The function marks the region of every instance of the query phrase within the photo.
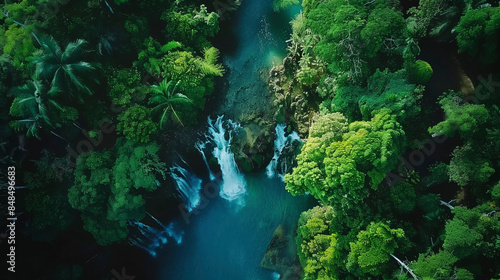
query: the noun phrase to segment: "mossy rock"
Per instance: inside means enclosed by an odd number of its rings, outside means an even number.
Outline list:
[[[423,85],[427,84],[432,76],[433,74],[433,70],[430,64],[422,60],[417,60],[411,68],[410,74],[410,78],[411,82],[416,84]]]

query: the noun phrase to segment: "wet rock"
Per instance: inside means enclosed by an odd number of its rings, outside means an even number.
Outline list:
[[[267,250],[261,262],[262,267],[276,272],[280,274],[280,280],[299,280],[301,275],[301,267],[296,253],[294,237],[293,231],[286,229],[283,225],[279,225],[275,230],[267,249]]]

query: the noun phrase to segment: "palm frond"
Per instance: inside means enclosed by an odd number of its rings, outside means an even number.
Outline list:
[[[156,95],[150,98],[148,104],[163,103],[167,102],[167,98],[165,96],[161,95],[157,94],[159,95]]]
[[[64,63],[72,63],[72,62],[80,60],[85,52],[84,48],[87,43],[84,39],[78,39],[74,42],[72,42],[67,45],[64,51],[61,55],[61,61]]]

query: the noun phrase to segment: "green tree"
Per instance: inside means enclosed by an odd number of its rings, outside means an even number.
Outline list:
[[[140,105],[134,105],[134,106],[121,113],[118,117],[119,122],[117,126],[117,130],[122,132],[126,138],[135,142],[142,143],[146,143],[150,141],[150,136],[155,133],[157,129],[157,125],[151,120],[151,111],[152,110]]]
[[[165,79],[158,85],[152,85],[153,95],[149,100],[149,104],[157,104],[152,110],[153,114],[161,113],[160,122],[160,128],[162,128],[167,122],[170,117],[169,111],[183,127],[183,124],[176,111],[174,107],[180,106],[178,105],[183,104],[192,104],[192,100],[183,94],[176,92],[177,85],[181,82],[179,81],[174,84],[172,80],[168,81]]]
[[[51,89],[60,94],[69,94],[74,100],[83,101],[78,92],[84,92],[90,95],[92,93],[87,80],[96,70],[97,64],[91,63],[85,61],[85,50],[86,40],[79,39],[74,42],[68,44],[63,51],[53,37],[45,37],[40,42],[42,47],[43,53],[33,61],[36,63],[36,76],[43,81],[51,85],[55,89]]]
[[[392,190],[390,196],[392,204],[393,202],[393,207],[397,213],[405,214],[410,213],[414,210],[416,203],[415,199],[416,199],[415,187],[412,183],[407,181],[403,181],[396,184]]]
[[[332,279],[338,279],[334,270],[333,272],[334,262],[334,252],[337,245],[336,235],[330,233],[329,228],[330,221],[334,218],[333,209],[329,206],[317,206],[301,214],[298,222],[296,242],[298,247],[299,257],[303,270],[303,280],[314,280],[321,279],[325,280]]]
[[[457,94],[452,91],[448,94],[444,95],[439,102],[445,114],[445,120],[437,124],[436,126],[429,128],[429,133],[440,135],[445,135],[452,138],[458,132],[462,139],[469,139],[474,135],[484,129],[484,124],[489,120],[490,116],[488,111],[484,105],[462,103],[463,98],[458,94]]]
[[[470,184],[475,186],[486,183],[495,171],[492,163],[483,153],[483,151],[473,148],[472,144],[469,143],[464,146],[456,148],[453,152],[453,157],[450,162],[449,173],[450,181],[456,182],[460,186],[465,186]]]
[[[111,70],[112,72],[108,81],[108,95],[114,104],[122,106],[127,105],[133,101],[139,101],[143,100],[148,92],[146,86],[141,85],[141,77],[140,72],[133,68],[131,69],[122,69],[117,71],[114,69]]]
[[[417,260],[409,266],[413,269],[414,273],[423,279],[438,279],[451,277],[453,270],[453,265],[459,260],[453,254],[447,251],[441,251],[437,253],[420,254]]]
[[[422,185],[425,187],[430,187],[434,185],[449,182],[449,165],[446,164],[441,162],[430,166],[428,169],[430,173],[430,175],[429,176],[422,179]]]
[[[92,233],[98,243],[104,245],[119,241],[125,238],[128,233],[127,220],[139,220],[145,217],[145,201],[142,194],[157,189],[155,174],[165,176],[165,165],[161,163],[157,155],[159,147],[152,143],[145,146],[134,146],[133,142],[119,139],[115,148],[99,152],[91,152],[87,154],[83,154],[78,157],[77,164],[74,174],[75,178],[74,185],[69,189],[68,198],[72,207],[80,211],[85,230]]]
[[[45,129],[50,129],[56,126],[56,114],[59,111],[63,111],[63,109],[53,97],[54,91],[47,91],[46,87],[38,80],[32,80],[23,86],[13,89],[11,93],[16,97],[14,100],[10,111],[13,116],[22,118],[22,119],[11,122],[11,126],[18,131],[25,131],[26,135],[40,138],[40,130]]]
[[[219,15],[214,12],[208,12],[207,7],[203,4],[199,6],[199,10],[192,7],[187,8],[186,11],[171,9],[164,12],[160,18],[166,22],[165,34],[172,39],[195,48],[197,50],[202,50],[211,47],[211,43],[207,40],[219,32]]]
[[[500,215],[496,214],[494,208],[488,205],[484,204],[471,209],[459,206],[454,208],[452,211],[455,215],[452,220],[449,220],[446,224],[445,230],[446,234],[444,239],[443,248],[451,253],[458,258],[461,259],[471,256],[476,257],[479,255],[489,258],[498,258],[500,255],[500,237],[498,233],[500,229]]]
[[[367,120],[371,118],[373,111],[388,108],[397,115],[397,120],[406,127],[418,116],[421,110],[420,102],[424,88],[408,82],[406,71],[402,70],[391,74],[388,70],[382,71],[377,70],[368,80],[367,87],[351,86],[343,87],[338,90],[333,98],[333,103],[332,110],[344,113],[352,121],[364,119]]]
[[[392,229],[386,224],[382,222],[374,223],[373,221],[366,229],[358,233],[356,242],[351,242],[350,244],[351,250],[348,257],[348,261],[347,265],[348,269],[354,272],[359,267],[362,273],[377,276],[381,275],[388,269],[391,256],[400,245],[397,244],[406,240],[403,229]]]
[[[493,201],[497,207],[500,206],[500,182],[496,183],[498,184],[493,185],[495,186],[491,189],[491,194]]]
[[[17,69],[25,70],[26,72],[29,59],[35,51],[31,34],[24,28],[16,24],[11,24],[7,30],[0,29],[0,34],[3,39],[0,39],[0,46],[3,50],[3,53],[12,57],[14,65]]]
[[[327,141],[317,137],[309,137],[297,158],[298,166],[294,169],[292,174],[285,175],[286,189],[293,194],[301,194],[308,192],[325,204],[332,205],[337,212],[355,208],[359,209],[359,205],[368,195],[370,189],[376,190],[380,182],[385,178],[385,174],[396,166],[398,158],[404,147],[405,137],[402,129],[388,109],[384,109],[374,115],[370,121],[363,121],[351,123],[347,132],[342,133],[345,128],[345,117],[339,114],[335,115],[339,123],[337,127],[340,131]]]
[[[352,1],[348,2],[340,1],[304,1],[303,4],[307,27],[322,38],[314,48],[314,53],[321,59],[329,64],[328,69],[337,77],[340,84],[344,84],[348,81],[352,83],[360,84],[376,70],[372,66],[383,69],[387,67],[393,70],[398,69],[402,61],[402,54],[404,43],[405,22],[401,12],[396,11],[396,1],[378,1],[367,4],[361,1]]]
[[[205,97],[213,91],[214,87],[214,76],[222,76],[223,72],[222,66],[216,63],[219,55],[219,51],[213,47],[204,50],[204,57],[195,56],[192,52],[186,51],[171,51],[162,58],[160,66],[161,71],[158,74],[165,79],[172,81],[178,81],[177,89],[192,101],[192,104],[184,104],[184,106],[190,106],[183,112],[179,112],[179,118],[183,120],[183,123],[196,123],[196,114],[193,114],[192,109],[200,110],[204,108],[205,102]]]
[[[491,8],[479,9],[472,9],[467,11],[458,24],[456,28],[457,37],[457,41],[460,53],[465,53],[478,57],[480,62],[484,64],[493,63],[497,57],[497,50],[498,32],[500,29],[500,7],[489,7]]]

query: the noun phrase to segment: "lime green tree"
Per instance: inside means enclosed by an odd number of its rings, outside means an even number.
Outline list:
[[[374,115],[370,121],[363,121],[351,123],[346,131],[345,117],[339,114],[334,115],[338,120],[337,127],[331,127],[332,131],[331,138],[323,139],[314,136],[316,128],[311,128],[312,133],[303,147],[300,154],[297,158],[298,166],[294,169],[292,174],[286,174],[285,179],[287,190],[293,194],[301,194],[308,192],[325,204],[332,205],[335,211],[343,211],[349,209],[358,208],[359,203],[369,195],[369,189],[376,190],[384,178],[386,173],[395,167],[399,156],[403,150],[405,141],[405,135],[395,116],[388,109],[384,109]]]
[[[35,52],[35,48],[33,44],[33,39],[30,33],[26,29],[22,27],[17,24],[12,24],[5,30],[0,26],[0,37],[4,37],[0,41],[0,47],[2,47],[4,55],[11,55],[15,67],[21,70],[28,71],[27,67],[29,63],[29,59],[33,54]]]
[[[366,229],[358,233],[356,242],[350,243],[351,250],[348,257],[347,268],[355,273],[359,269],[363,274],[367,274],[375,276],[381,275],[389,269],[390,265],[389,260],[394,256],[393,254],[398,247],[400,243],[406,240],[403,229],[392,229],[386,224],[382,222],[374,223],[373,221]]]
[[[336,234],[332,234],[329,229],[330,222],[334,217],[333,209],[329,206],[317,206],[307,211],[302,213],[298,222],[296,242],[298,247],[299,257],[303,270],[303,280],[330,279],[338,279],[337,274],[333,269],[335,267],[334,258],[334,253],[337,243]]]

